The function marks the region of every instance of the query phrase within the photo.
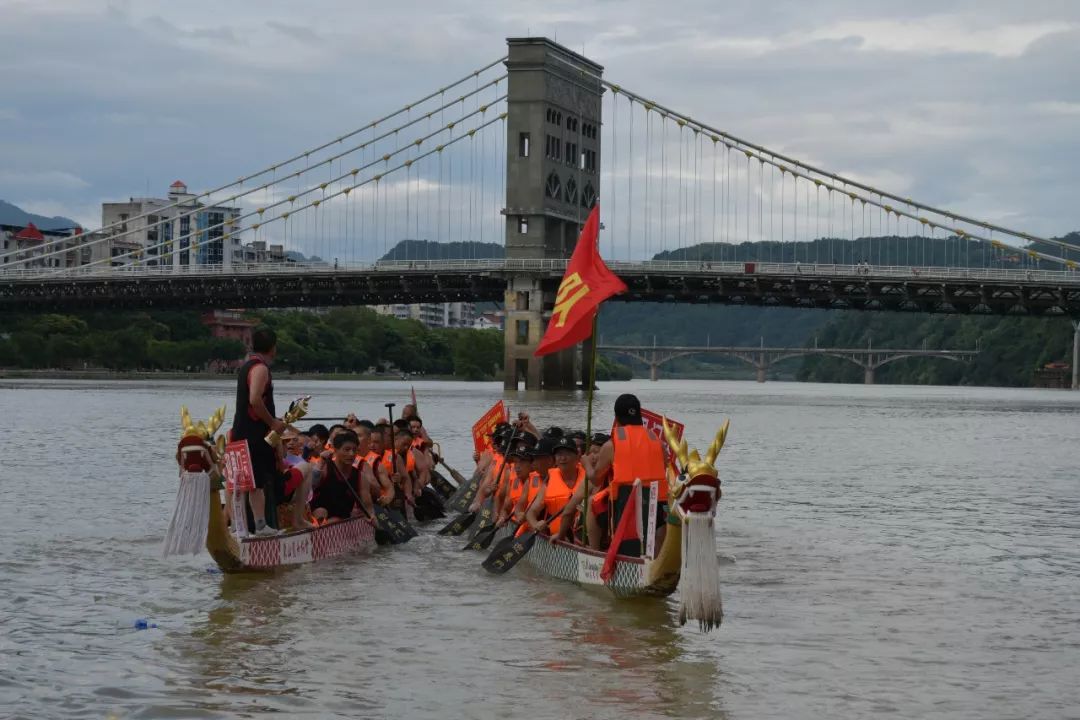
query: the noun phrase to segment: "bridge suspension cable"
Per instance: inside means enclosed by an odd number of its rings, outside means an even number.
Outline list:
[[[492,106],[485,104],[416,140],[365,164],[295,194],[240,215],[232,219],[232,224],[256,217],[257,221],[245,227],[231,227],[222,238],[227,241],[233,234],[251,230],[256,231],[277,220],[286,221],[291,216],[308,209],[315,210],[335,197],[348,197],[351,191],[372,183],[376,185],[390,174],[401,169],[409,169],[418,161],[436,154],[442,154],[445,149],[467,139],[473,138],[476,132],[506,118],[505,112],[438,145],[431,150],[406,160],[391,168],[388,164],[390,160],[415,148],[447,131],[451,131],[460,123],[479,114],[483,116]],[[186,239],[210,230],[229,228],[230,222],[223,222],[191,232],[180,238],[165,240],[153,245],[122,253],[81,265],[79,269],[97,266],[165,247],[176,241]],[[386,165],[383,171],[359,182],[355,182],[360,173],[375,168],[381,164]],[[354,183],[327,195],[326,190],[332,185],[352,177]],[[265,212],[288,203],[292,208],[266,220]],[[293,205],[298,200],[316,192],[322,192],[322,196],[299,206]],[[58,269],[52,274],[65,274],[68,269]],[[501,95],[492,104],[502,102],[507,96]],[[388,231],[386,220],[388,214],[384,213],[384,232]],[[56,251],[48,255],[63,253],[67,251]]]
[[[684,127],[689,127],[696,133],[703,133],[712,140],[714,147],[719,143],[724,145],[726,159],[723,170],[722,212],[725,238],[733,239],[738,230],[736,197],[729,198],[732,183],[729,150],[741,151],[749,161],[752,157],[762,164],[770,165],[781,171],[782,180],[785,173],[813,183],[816,187],[848,197],[851,201],[877,207],[887,213],[913,220],[932,232],[938,228],[953,232],[959,239],[989,243],[996,248],[1003,249],[1009,246],[991,236],[994,232],[1028,242],[1057,246],[1067,251],[1080,251],[1080,246],[1056,239],[1039,237],[918,202],[824,170],[781,153],[732,135],[606,80],[602,80],[603,85],[609,89],[616,98],[620,95],[626,96],[632,105],[637,104],[649,114],[655,111],[661,118],[662,127],[668,118],[673,120],[681,132]],[[951,226],[885,202],[886,197],[917,210],[988,231],[986,236]],[[1077,268],[1076,262],[1027,247],[1019,248],[1030,256],[1066,265],[1073,270]],[[735,226],[728,229],[728,216]],[[853,192],[850,188],[857,188],[864,193]],[[877,200],[864,194],[877,195]],[[848,187],[840,187],[833,183],[839,183]],[[668,172],[661,170],[665,179]]]
[[[345,134],[296,154],[289,158],[243,176],[232,182],[129,218],[89,231],[87,235],[102,233],[160,214],[170,209],[181,208],[187,210],[144,227],[109,234],[99,239],[79,244],[79,250],[130,236],[151,228],[159,228],[167,222],[194,215],[201,211],[200,201],[207,200],[220,193],[270,173],[275,174],[272,180],[220,199],[216,203],[231,203],[260,191],[264,191],[323,166],[348,155],[366,148],[432,116],[498,85],[508,77],[505,73],[435,108],[362,143],[312,164],[311,156],[401,115],[423,104],[472,79],[478,79],[480,74],[504,62],[504,56],[419,99]],[[67,247],[62,250],[45,253],[37,253],[28,258],[17,260],[10,265],[23,264],[70,252],[74,249]],[[309,161],[304,168],[277,176],[278,170],[301,160]],[[66,237],[47,241],[37,248],[44,249],[65,245],[71,239]],[[0,261],[25,253],[23,249],[0,254]],[[212,228],[203,228],[197,233],[191,233],[177,240],[188,238]]]
[[[231,233],[249,230],[257,231],[279,220],[286,220],[290,217],[307,209],[317,209],[325,203],[336,198],[346,198],[352,191],[371,184],[378,186],[379,182],[391,174],[413,166],[417,161],[429,158],[466,139],[471,139],[477,132],[506,118],[508,113],[502,112],[498,116],[471,128],[460,135],[448,140],[428,151],[418,154],[416,158],[406,160],[392,167],[388,166],[380,173],[342,188],[335,192],[325,193],[331,182],[304,191],[300,194],[306,195],[316,190],[323,190],[324,194],[318,198],[269,218],[264,217],[266,210],[287,203],[292,203],[299,199],[301,195],[292,195],[287,198],[244,214],[234,220],[241,220],[257,217],[257,221],[245,228],[233,229],[224,236],[227,241]],[[152,249],[160,248],[174,241],[163,241],[157,244],[83,264],[78,270],[94,267],[121,258],[130,257],[137,253]],[[335,178],[334,183],[350,177],[355,178],[362,170],[371,168],[381,163],[386,163],[397,154],[408,150],[410,146],[401,149]],[[208,230],[225,227],[228,223],[219,223]],[[52,274],[66,274],[68,269],[59,269]],[[441,134],[441,130],[431,133],[429,137]]]

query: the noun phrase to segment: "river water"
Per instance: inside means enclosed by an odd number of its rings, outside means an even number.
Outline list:
[[[610,425],[613,397],[629,389],[647,406],[683,420],[692,446],[705,447],[724,416],[733,420],[721,467],[725,491],[717,534],[726,610],[723,628],[707,636],[675,622],[675,601],[624,601],[538,577],[524,564],[502,578],[487,576],[461,544],[426,532],[409,544],[303,567],[274,577],[227,577],[213,571],[210,557],[162,561],[159,548],[174,502],[179,404],[203,419],[232,394],[232,382],[4,382],[0,387],[1,439],[8,452],[0,478],[0,718],[246,718],[272,710],[289,716],[447,718],[854,718],[886,714],[925,718],[1080,718],[1080,480],[1076,468],[1080,395],[1057,391],[681,381],[606,383],[598,395],[598,426]],[[469,426],[502,392],[495,384],[418,382],[416,388],[425,422],[454,466],[469,474]],[[277,381],[278,398],[312,393],[312,415],[382,415],[384,401],[407,402],[407,383]],[[529,411],[538,425],[585,425],[581,396],[510,394],[511,409]],[[159,626],[142,632],[132,627],[139,617]]]

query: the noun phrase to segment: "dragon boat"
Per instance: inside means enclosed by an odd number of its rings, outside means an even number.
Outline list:
[[[185,407],[181,411],[183,433],[177,447],[176,459],[180,469],[177,502],[172,521],[164,543],[163,555],[196,554],[205,548],[224,573],[265,572],[375,547],[375,527],[367,517],[354,518],[313,528],[291,530],[272,537],[240,536],[230,530],[221,498],[223,483],[224,437],[214,435],[223,423],[225,410],[223,406],[205,422],[193,423]],[[278,512],[282,519],[292,516],[290,512]]]
[[[581,585],[603,587],[619,598],[638,597],[668,597],[678,588],[680,596],[679,618],[682,625],[689,620],[697,620],[702,629],[707,631],[722,624],[722,610],[719,570],[716,554],[715,519],[721,491],[715,460],[725,442],[729,424],[726,420],[702,459],[697,451],[688,452],[686,441],[678,439],[670,427],[664,422],[664,433],[682,471],[668,480],[669,515],[666,537],[656,557],[610,554],[541,536],[524,556],[540,574]],[[633,492],[640,493],[640,483],[635,483]]]

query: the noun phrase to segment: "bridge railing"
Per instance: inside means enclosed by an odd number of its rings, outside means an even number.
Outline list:
[[[125,265],[116,267],[30,268],[5,268],[0,271],[0,280],[128,279],[173,276],[198,276],[310,274],[367,272],[541,272],[562,273],[568,262],[564,259],[455,259],[451,260],[402,260],[361,263],[293,262],[183,265]],[[871,280],[891,279],[920,281],[933,280],[953,281],[967,280],[1015,281],[1020,283],[1043,282],[1080,282],[1080,273],[1076,270],[1019,270],[996,268],[878,266],[831,264],[716,262],[652,260],[639,262],[612,262],[608,264],[615,273],[631,275],[646,273],[734,276],[780,276],[794,278],[862,279]]]

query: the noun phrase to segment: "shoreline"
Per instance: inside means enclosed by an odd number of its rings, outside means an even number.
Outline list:
[[[211,372],[149,371],[118,371],[103,369],[68,370],[56,369],[16,369],[2,368],[0,372],[0,379],[121,380],[150,380],[154,379],[175,380],[224,380],[235,381],[235,372],[218,373]],[[278,374],[277,378],[283,380],[371,381],[372,382],[437,380],[468,381],[454,376],[437,375],[411,376],[403,379],[400,375],[375,375],[344,373],[296,373],[294,374]]]

